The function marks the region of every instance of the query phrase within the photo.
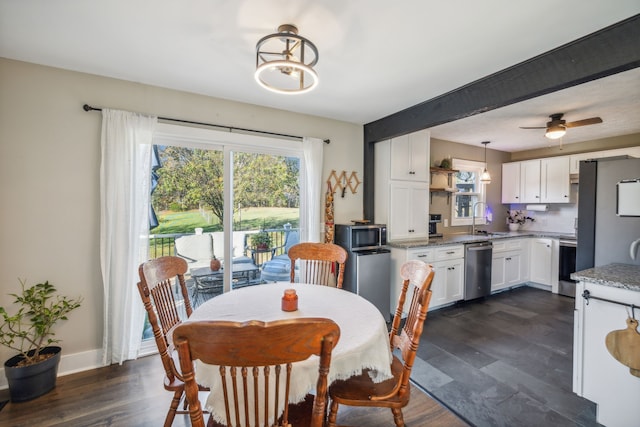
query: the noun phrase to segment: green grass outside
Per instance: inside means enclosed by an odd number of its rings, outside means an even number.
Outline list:
[[[264,208],[250,208],[242,209],[243,212],[234,214],[234,230],[238,231],[243,230],[252,230],[276,228],[280,228],[285,224],[290,223],[293,228],[299,228],[299,208],[284,208],[266,207]],[[157,213],[159,222],[159,226],[151,230],[151,234],[193,233],[196,227],[201,227],[206,232],[221,231],[223,228],[216,217],[211,216],[211,223],[197,210],[183,212],[165,211]]]

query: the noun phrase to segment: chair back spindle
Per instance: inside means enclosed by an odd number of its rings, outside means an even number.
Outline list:
[[[288,252],[291,263],[291,269],[290,278],[292,283],[295,282],[295,275],[297,270],[299,273],[299,282],[304,283],[318,284],[328,286],[335,286],[342,289],[345,265],[348,255],[345,249],[337,245],[330,243],[312,243],[306,242],[297,244],[291,247]],[[295,265],[298,261],[300,269],[296,270]]]

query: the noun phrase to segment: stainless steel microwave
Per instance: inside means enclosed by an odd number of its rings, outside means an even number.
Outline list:
[[[387,229],[386,225],[379,224],[357,225],[335,224],[335,243],[344,248],[350,252],[365,251],[378,249],[387,246]]]

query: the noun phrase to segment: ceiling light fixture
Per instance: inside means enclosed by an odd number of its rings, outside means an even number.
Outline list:
[[[307,39],[298,35],[298,29],[295,25],[286,24],[278,26],[278,33],[266,36],[259,40],[256,46],[256,64],[255,79],[263,87],[274,92],[284,94],[298,94],[308,92],[318,85],[318,75],[312,67],[318,62],[318,51],[315,45]]]
[[[485,165],[484,170],[480,178],[480,182],[484,184],[490,184],[491,182],[491,177],[487,169],[486,151],[487,147],[487,145],[491,142],[489,141],[484,141],[480,143],[484,145],[484,161]]]
[[[549,125],[547,129],[545,135],[548,139],[558,139],[564,136],[566,132],[566,126],[563,124],[557,124],[553,125]]]

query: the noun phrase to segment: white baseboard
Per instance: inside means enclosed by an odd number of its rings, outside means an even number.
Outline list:
[[[58,376],[62,376],[97,368],[102,366],[102,349],[98,349],[66,355],[64,353],[61,358],[58,370]],[[0,368],[0,389],[8,389],[8,384],[4,372],[4,368]]]

